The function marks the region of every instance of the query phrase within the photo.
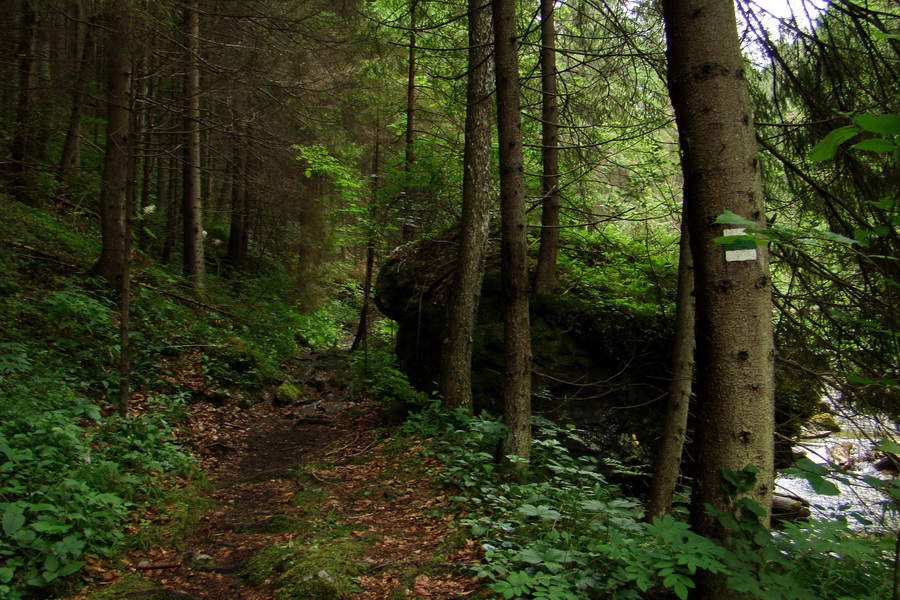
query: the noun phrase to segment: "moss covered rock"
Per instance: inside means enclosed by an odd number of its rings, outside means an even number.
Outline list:
[[[321,570],[315,573],[299,578],[296,573],[280,587],[276,593],[276,600],[339,600],[344,597],[336,581],[326,570]]]
[[[296,384],[290,381],[286,381],[276,388],[275,395],[273,400],[276,405],[286,406],[295,404],[301,400],[306,391],[304,386]]]
[[[841,431],[841,428],[833,414],[827,412],[823,412],[812,416],[807,423],[807,428],[815,432],[830,433],[835,433]]]
[[[251,586],[259,586],[267,582],[274,582],[275,600],[327,600],[349,597],[353,589],[353,579],[364,573],[369,567],[368,563],[353,560],[363,543],[359,540],[349,540],[339,529],[323,537],[308,538],[305,544],[272,545],[264,549],[251,558],[244,568],[242,575],[246,583]]]

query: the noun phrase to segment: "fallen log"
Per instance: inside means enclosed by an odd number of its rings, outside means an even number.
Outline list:
[[[809,501],[796,495],[777,492],[773,495],[772,506],[772,513],[773,519],[778,520],[795,522],[808,518],[811,514]]]

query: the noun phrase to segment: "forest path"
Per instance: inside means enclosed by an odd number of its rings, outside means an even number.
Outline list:
[[[179,434],[204,456],[203,465],[211,484],[197,505],[202,512],[193,525],[178,531],[178,515],[185,511],[176,503],[167,514],[147,514],[142,518],[163,524],[163,531],[171,531],[146,549],[128,553],[121,576],[102,586],[92,585],[72,600],[117,598],[219,600],[303,600],[349,598],[367,600],[410,597],[448,599],[481,597],[470,567],[478,562],[477,545],[452,528],[453,514],[445,495],[429,483],[436,461],[420,457],[414,450],[397,449],[379,438],[379,431],[388,425],[385,409],[366,396],[355,396],[337,386],[327,372],[316,366],[315,357],[308,357],[302,366],[312,384],[294,406],[275,406],[270,400],[241,411],[230,402],[218,407],[203,402],[190,407],[191,417]]]

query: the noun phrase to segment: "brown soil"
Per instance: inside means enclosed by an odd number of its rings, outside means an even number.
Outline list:
[[[274,407],[270,401],[242,411],[229,403],[218,407],[202,402],[192,406],[191,419],[179,434],[200,454],[212,486],[207,493],[208,507],[187,534],[126,555],[123,568],[113,569],[101,564],[91,564],[85,569],[90,578],[86,587],[71,600],[86,600],[119,583],[122,576],[140,576],[161,588],[161,597],[216,600],[288,600],[294,596],[277,590],[284,565],[277,565],[257,580],[247,579],[248,561],[262,550],[276,544],[300,547],[320,538],[324,522],[339,532],[333,544],[356,540],[360,542],[348,560],[356,564],[351,589],[343,591],[343,597],[364,600],[412,597],[443,599],[483,597],[470,567],[479,561],[477,545],[454,530],[454,512],[444,493],[432,487],[426,471],[438,466],[416,454],[416,449],[389,452],[373,434],[387,425],[384,409],[368,397],[349,397],[330,384],[318,390],[313,385],[297,406]],[[165,524],[169,517],[165,511],[143,514],[142,520]],[[148,597],[147,591],[116,590],[115,598]]]

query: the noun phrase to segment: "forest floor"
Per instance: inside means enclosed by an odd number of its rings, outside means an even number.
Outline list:
[[[200,456],[209,484],[186,505],[176,499],[165,509],[142,514],[132,533],[147,538],[124,556],[121,565],[88,564],[86,586],[70,600],[103,600],[109,598],[243,600],[346,598],[369,600],[416,597],[448,600],[484,597],[471,567],[479,562],[478,545],[453,525],[457,515],[444,492],[432,485],[437,459],[422,457],[414,446],[392,443],[384,436],[390,425],[386,409],[371,398],[341,389],[311,356],[297,362],[315,382],[295,405],[278,407],[270,400],[243,410],[229,402],[218,406],[202,401],[189,406],[190,416],[177,435]],[[157,533],[146,537],[147,528]]]

